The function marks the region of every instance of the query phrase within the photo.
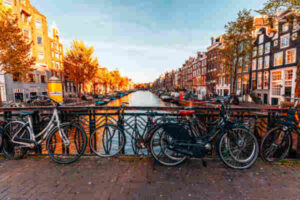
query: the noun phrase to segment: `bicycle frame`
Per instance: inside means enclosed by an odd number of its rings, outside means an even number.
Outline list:
[[[61,122],[60,122],[57,108],[55,108],[53,112],[52,116],[49,122],[45,128],[40,132],[38,134],[34,134],[33,127],[33,125],[31,117],[29,115],[27,116],[28,120],[28,122],[24,123],[23,127],[12,137],[12,142],[19,144],[21,144],[28,147],[32,147],[32,144],[30,143],[16,141],[14,140],[15,138],[22,130],[27,129],[29,132],[30,136],[30,140],[34,141],[35,143],[35,145],[40,144],[46,139],[54,128],[57,127],[59,131],[59,134],[62,139],[64,143],[69,144],[69,141],[67,137],[65,137],[64,131],[60,129]],[[39,137],[41,137],[41,139],[37,141],[36,139]]]

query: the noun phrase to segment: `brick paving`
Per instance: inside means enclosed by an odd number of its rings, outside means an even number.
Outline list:
[[[59,165],[55,163],[48,158],[29,158],[16,161],[0,160],[0,199],[85,199],[89,200],[96,199],[106,200],[141,199],[170,199],[174,200],[181,199],[269,199],[275,200],[277,199],[300,200],[300,166],[291,167],[280,165],[271,165],[258,161],[252,169],[238,171],[226,168],[220,161],[207,160],[208,167],[206,169],[199,160],[191,160],[177,167],[165,167],[153,164],[153,160],[133,160],[116,158],[112,159],[88,158],[83,158],[78,162],[71,165]]]

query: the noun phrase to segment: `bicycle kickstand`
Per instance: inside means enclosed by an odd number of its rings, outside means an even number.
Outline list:
[[[207,168],[207,162],[203,159],[201,159],[202,161],[203,166]]]

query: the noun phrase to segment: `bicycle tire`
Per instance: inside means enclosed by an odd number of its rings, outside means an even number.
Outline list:
[[[256,138],[248,129],[244,128],[238,128],[233,128],[225,133],[220,137],[218,138],[217,147],[218,154],[222,162],[227,166],[234,169],[247,169],[253,166],[255,163],[257,159],[259,151],[259,146]],[[234,141],[238,139],[237,138],[233,138],[233,132],[235,131],[243,131],[246,138],[247,135],[249,141],[248,143],[244,142],[246,141],[240,142],[240,137],[238,141]],[[245,148],[250,148],[250,149],[249,153],[245,154],[245,158],[242,159],[237,156],[233,151],[235,146],[235,150],[238,150],[242,153]],[[225,146],[224,148],[222,147]]]
[[[105,158],[115,156],[115,155],[120,153],[124,148],[125,147],[126,139],[124,132],[118,127],[112,124],[106,124],[99,127],[90,135],[89,142],[90,148],[92,152],[93,153],[100,157],[104,157]],[[96,139],[99,138],[100,140]]]
[[[164,131],[162,127],[158,127],[152,134],[150,142],[150,150],[153,157],[156,161],[158,161],[161,165],[170,166],[176,166],[181,164],[187,160],[187,156],[181,155],[179,153],[179,156],[174,154],[172,155],[171,156],[172,152],[168,153],[167,152],[167,148],[164,147],[164,140],[167,135]],[[154,149],[155,145],[157,147],[161,147],[162,149],[161,151]],[[163,131],[162,134],[161,134],[157,131],[161,130]]]
[[[292,143],[292,139],[291,134],[286,131],[282,130],[283,128],[282,126],[278,126],[268,131],[264,137],[263,137],[260,148],[261,149],[260,153],[261,157],[264,161],[271,162],[275,162],[285,158],[288,154],[290,150]],[[276,146],[274,139],[274,137],[278,137],[275,139],[277,143],[279,142],[283,144],[284,142],[285,144],[285,146],[284,151],[278,152],[277,153],[278,148]],[[281,132],[283,135],[282,139],[284,139],[284,141],[280,141],[277,140],[279,136],[280,137]],[[272,159],[270,157],[270,153],[272,153],[272,155],[276,155],[277,156]],[[275,135],[278,134],[279,132],[279,135]],[[271,141],[271,145],[270,143]]]
[[[16,160],[21,159],[27,154],[28,148],[29,147],[23,147],[19,144],[13,143],[10,139],[18,132],[19,132],[17,136],[19,138],[30,139],[30,135],[29,131],[27,127],[24,127],[25,123],[20,121],[11,121],[6,124],[4,128],[3,141],[2,148],[2,152],[6,159],[12,160]],[[19,129],[24,129],[22,130]]]
[[[61,139],[58,127],[53,128],[50,133],[47,139],[46,144],[47,149],[50,157],[53,160],[57,163],[62,164],[68,164],[72,163],[76,161],[82,156],[85,151],[87,144],[87,136],[84,130],[77,124],[69,122],[60,125],[60,129],[63,129],[64,133],[70,142],[70,145],[65,145]],[[71,128],[75,128],[76,129],[71,129]],[[55,144],[52,142],[55,141]],[[74,144],[71,143],[74,142]]]

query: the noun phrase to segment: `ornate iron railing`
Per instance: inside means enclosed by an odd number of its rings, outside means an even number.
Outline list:
[[[167,120],[177,120],[182,119],[178,112],[183,107],[125,107],[124,120],[121,125],[117,113],[118,107],[101,107],[93,106],[89,107],[83,106],[85,107],[59,107],[60,115],[60,119],[63,121],[69,121],[73,120],[80,123],[89,137],[97,128],[106,123],[114,124],[122,129],[130,140],[130,135],[138,131],[142,135],[146,134],[146,133],[149,128],[149,115],[146,111],[156,111],[155,115],[152,116],[151,120],[155,120],[158,122],[163,122]],[[231,117],[243,121],[250,119],[254,119],[253,131],[259,141],[270,128],[274,127],[275,120],[275,113],[285,113],[287,110],[281,109],[240,108],[231,109]],[[26,108],[1,108],[0,111],[1,112],[0,116],[3,122],[12,120],[21,116],[17,113],[21,111],[28,110],[35,111],[32,116],[34,124],[34,128],[37,132],[42,129],[43,125],[42,121],[52,114],[53,107],[28,107]],[[199,119],[204,122],[209,122],[219,117],[218,108],[210,108],[199,107],[196,111]],[[293,135],[293,139],[294,141],[292,150],[295,155],[300,155],[300,135]],[[124,154],[132,154],[134,151],[128,151],[129,147],[125,147]],[[86,155],[90,155],[90,148],[87,148]],[[43,153],[44,148],[43,145],[41,148]],[[126,145],[131,145],[129,141]]]

